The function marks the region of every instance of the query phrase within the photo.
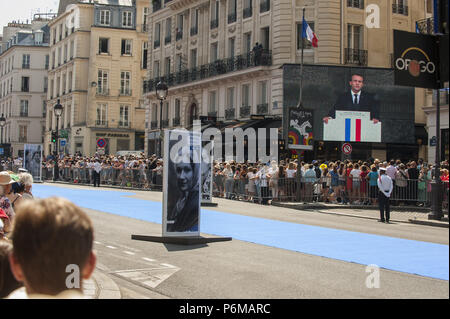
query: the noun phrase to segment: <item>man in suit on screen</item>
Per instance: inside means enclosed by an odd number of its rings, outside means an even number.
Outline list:
[[[364,85],[364,81],[363,76],[357,74],[353,74],[349,83],[352,89],[340,96],[339,96],[335,104],[326,117],[323,118],[324,123],[328,125],[328,121],[332,118],[335,118],[336,111],[351,111],[370,112],[370,118],[373,122],[375,124],[379,122],[379,116],[380,108],[379,103],[372,94],[366,92],[362,90]]]

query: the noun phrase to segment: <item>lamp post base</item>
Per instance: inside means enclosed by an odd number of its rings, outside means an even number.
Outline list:
[[[443,216],[442,208],[443,198],[443,194],[442,183],[434,180],[431,183],[431,212],[428,216],[429,221],[430,220],[441,220]]]

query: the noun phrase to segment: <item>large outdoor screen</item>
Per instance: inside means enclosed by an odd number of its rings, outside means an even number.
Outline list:
[[[399,86],[394,86],[394,71],[390,69],[368,68],[359,68],[332,66],[304,65],[303,96],[303,107],[314,111],[314,121],[313,130],[315,140],[361,142],[370,142],[414,144],[415,140],[414,111],[415,107],[414,88]],[[283,69],[284,73],[284,109],[298,105],[300,82],[300,65],[285,65]]]

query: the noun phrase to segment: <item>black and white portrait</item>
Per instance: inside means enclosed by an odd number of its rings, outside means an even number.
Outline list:
[[[193,132],[177,130],[173,131],[168,131],[165,136],[164,167],[164,209],[165,223],[163,223],[163,233],[171,233],[191,235],[199,234],[199,226],[201,183],[201,169],[200,160],[201,150],[200,137],[194,136]]]
[[[42,154],[42,145],[38,144],[24,144],[24,156],[23,167],[33,176],[33,180],[41,180],[41,176]]]

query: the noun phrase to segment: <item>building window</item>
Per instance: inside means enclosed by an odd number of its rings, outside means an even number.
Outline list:
[[[163,119],[167,121],[169,118],[169,102],[165,102],[164,104],[164,108]]]
[[[167,44],[171,42],[171,31],[172,23],[172,19],[169,17],[166,21],[166,27],[165,40],[165,44]]]
[[[348,34],[347,32],[348,38],[347,37],[348,48],[351,49],[360,50],[364,48],[363,35],[363,26],[361,25],[355,25],[349,24],[348,27]]]
[[[122,39],[121,52],[122,55],[131,55],[132,53],[132,40],[130,39]]]
[[[199,14],[199,9],[193,9],[191,13],[191,22],[192,26],[191,28],[190,35],[193,36],[198,34],[198,30]]]
[[[107,104],[99,104],[97,105],[96,120],[96,125],[106,125],[107,123]]]
[[[180,119],[181,105],[181,103],[179,99],[175,99],[175,117],[176,119]]]
[[[23,54],[22,68],[25,69],[29,69],[30,67],[30,55],[28,54]]]
[[[100,13],[100,19],[99,24],[103,26],[109,26],[110,24],[110,11],[108,10],[101,10]]]
[[[19,142],[23,143],[26,142],[27,142],[27,126],[23,125],[19,125]]]
[[[142,32],[147,32],[148,30],[147,26],[148,24],[150,12],[150,8],[148,7],[144,7],[143,10],[143,21]]]
[[[71,41],[70,46],[70,59],[73,59],[74,55],[74,41]]]
[[[242,87],[242,106],[249,106],[250,104],[250,85],[248,84],[244,84]]]
[[[29,92],[30,88],[29,86],[30,78],[28,77],[22,77],[21,86],[21,91],[24,92]]]
[[[20,117],[28,117],[28,100],[21,100],[20,103]]]
[[[45,69],[48,70],[49,66],[49,55],[46,55],[45,58]]]
[[[154,47],[155,49],[160,47],[160,41],[161,25],[160,23],[156,23],[155,26],[154,43]]]
[[[121,74],[121,87],[120,91],[121,95],[131,95],[131,83],[130,85],[131,77],[131,73],[128,71],[122,71]]]
[[[132,12],[128,11],[126,11],[122,13],[122,26],[125,27],[131,27],[133,26],[132,17]]]
[[[269,50],[270,45],[270,27],[263,27],[265,28],[261,28],[261,43],[263,47],[263,49],[268,50]]]
[[[234,87],[232,87],[227,89],[227,109],[234,108],[235,101],[234,100]]]
[[[59,47],[58,50],[58,66],[60,66],[62,62],[62,47]]]
[[[177,54],[176,59],[176,72],[181,72],[183,69],[183,61],[182,54]]]
[[[219,23],[219,7],[220,5],[219,0],[216,0],[212,6],[211,7],[211,15],[210,28],[213,29],[217,28]]]
[[[211,116],[216,116],[217,114],[216,115],[217,110],[216,105],[217,94],[216,91],[211,91],[209,94],[209,102],[208,115]]]
[[[260,13],[266,12],[270,10],[270,0],[260,0]]]
[[[243,18],[245,19],[251,17],[252,15],[252,0],[244,0]]]
[[[165,60],[165,74],[166,76],[170,75],[171,66],[171,62],[170,57],[166,57]]]
[[[347,0],[347,6],[350,7],[355,8],[364,9],[364,0]]]
[[[154,70],[153,68],[154,74],[153,72],[154,78],[158,78],[160,75],[160,62],[158,61],[154,61]]]
[[[99,53],[102,54],[108,54],[109,52],[109,39],[107,38],[100,38],[99,41]]]
[[[306,49],[311,49],[312,47],[312,43],[305,38],[302,38],[302,23],[297,23],[297,50],[301,50],[302,46],[302,41],[303,43],[303,48]],[[307,22],[308,24],[314,32],[314,22]]]
[[[251,42],[251,32],[249,32],[244,34],[244,51],[245,53],[249,53],[252,49]]]
[[[197,49],[192,49],[191,52],[191,68],[193,69],[197,67]]]
[[[120,107],[119,122],[119,126],[126,127],[130,126],[129,125],[129,106],[121,105]]]
[[[392,6],[393,10],[391,11],[396,14],[408,15],[408,1],[406,0],[394,0]]]
[[[267,81],[261,81],[263,82],[259,82],[259,104],[267,104],[268,99],[267,96]]]
[[[147,64],[148,58],[148,42],[146,41],[144,41],[142,45],[142,66],[141,64],[142,69],[147,69],[147,68],[148,62]]]
[[[233,58],[235,54],[235,38],[233,37],[234,38],[229,38],[229,58]]]
[[[236,8],[237,8],[236,0],[228,0],[228,24],[236,22],[237,18]]]
[[[48,77],[44,77],[44,84],[43,91],[45,94],[48,90]]]
[[[64,63],[68,62],[67,61],[68,50],[68,46],[66,43],[64,46]]]
[[[177,24],[176,35],[176,39],[177,41],[182,39],[183,37],[183,33],[184,19],[182,14],[179,14],[177,17]]]
[[[214,43],[213,44],[212,42],[211,47],[210,62],[216,62],[214,61],[218,60],[218,43],[216,42]]]
[[[108,71],[104,70],[98,70],[97,94],[107,94],[108,92]]]

